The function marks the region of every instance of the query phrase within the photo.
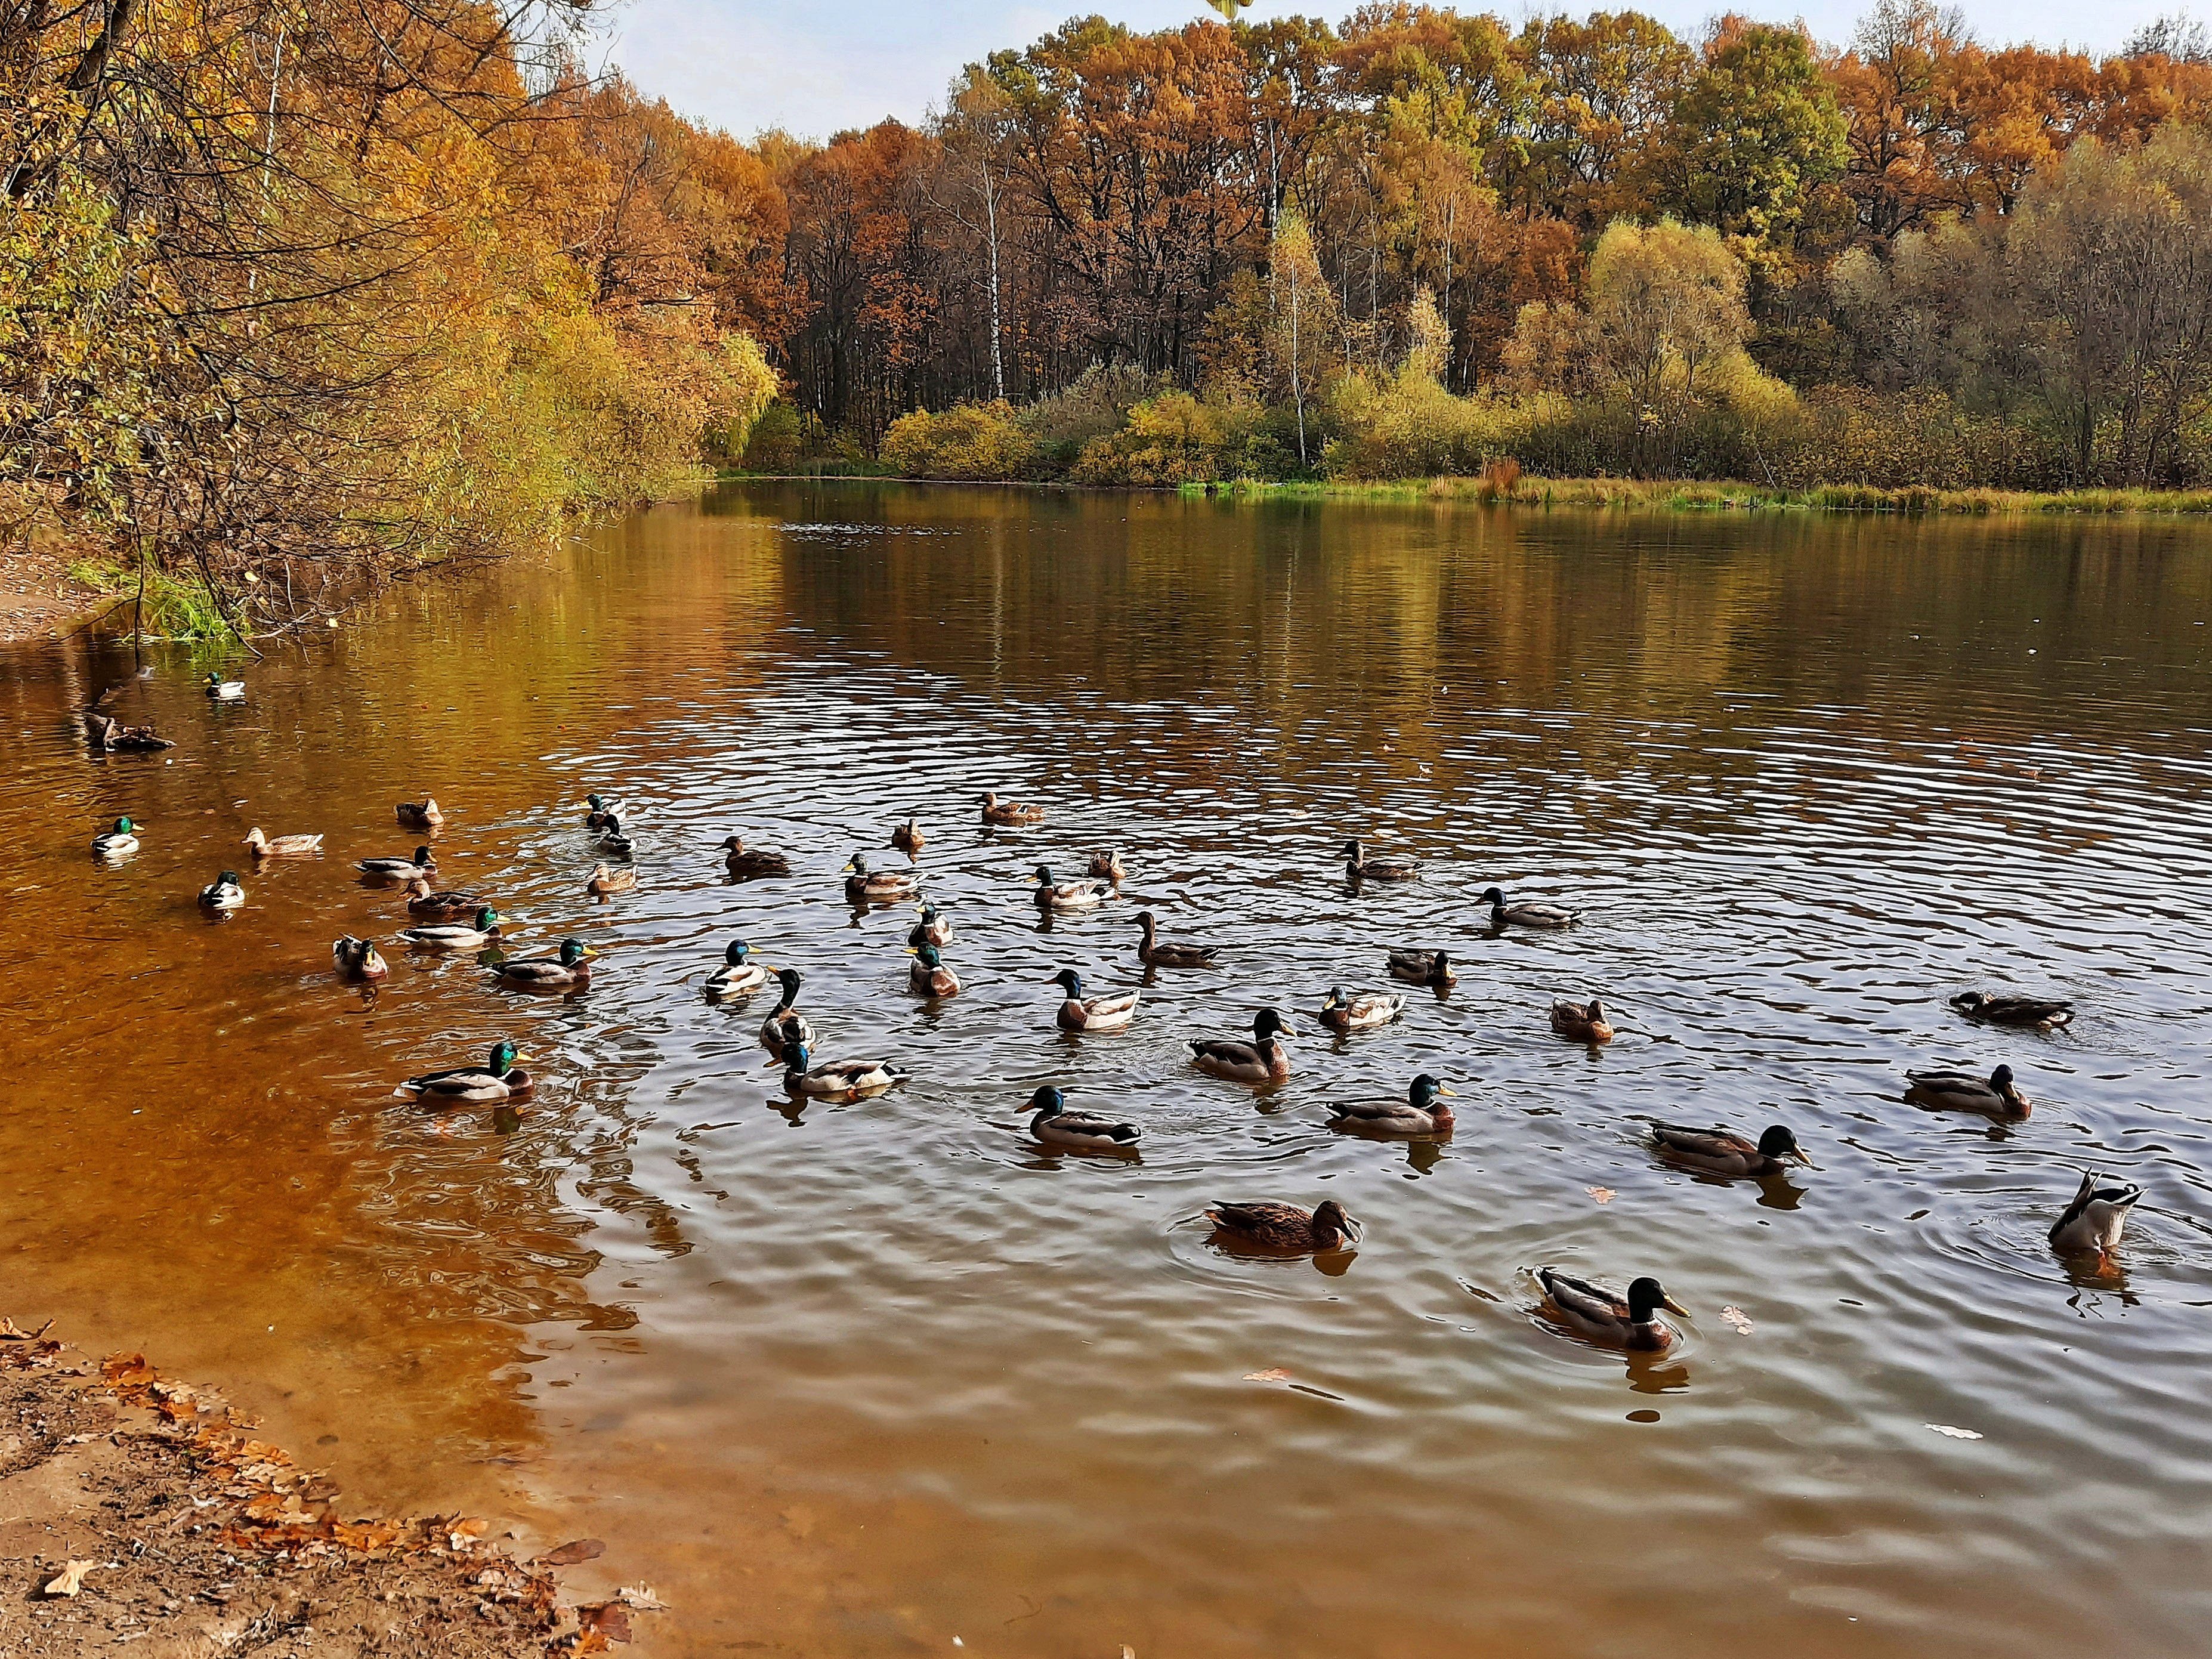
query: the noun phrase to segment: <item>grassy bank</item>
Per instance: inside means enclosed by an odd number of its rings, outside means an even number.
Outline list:
[[[1462,501],[1532,507],[1580,507],[1652,511],[1796,510],[1843,513],[1949,514],[1978,515],[2035,514],[2212,514],[2212,490],[2096,489],[2042,494],[1990,489],[1886,489],[1855,484],[1825,485],[1806,489],[1780,489],[1748,483],[1522,477],[1508,488],[1487,478],[1450,477],[1386,482],[1236,482],[1181,486],[1184,496],[1377,502]]]

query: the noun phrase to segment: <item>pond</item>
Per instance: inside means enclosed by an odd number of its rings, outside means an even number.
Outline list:
[[[645,1651],[840,1654],[1424,1655],[2175,1653],[2201,1644],[2212,1477],[2206,797],[2212,532],[2172,523],[1628,516],[835,485],[723,487],[473,575],[395,588],[325,641],[246,664],[246,701],[211,703],[185,654],[155,654],[117,706],[178,740],[167,755],[89,757],[72,713],[135,666],[128,649],[21,648],[0,658],[8,1072],[0,1086],[0,1307],[226,1389],[361,1504],[489,1510],[545,1540],[605,1537],[607,1569],[663,1595]],[[586,994],[520,996],[468,955],[409,952],[399,896],[356,881],[355,860],[412,851],[392,806],[428,793],[444,805],[439,884],[489,892],[532,951],[576,936],[600,952]],[[772,996],[717,1006],[701,989],[732,938],[803,974],[820,1058],[892,1056],[913,1076],[878,1098],[795,1108],[757,1037]],[[1654,1273],[1689,1310],[1679,1348],[1636,1361],[1575,1341],[1535,1315],[1543,1264],[1618,1281]],[[854,851],[903,870],[889,835],[911,812],[964,992],[934,1004],[908,992],[910,903],[854,911],[838,873]],[[1203,1216],[1216,1200],[1334,1198],[1365,1224],[1356,1251],[1270,1259],[1224,1249]],[[1670,1167],[1643,1144],[1650,1121],[1795,1129],[1813,1167],[1730,1184]],[[1377,988],[1396,945],[1448,948],[1461,977],[1385,1029],[1339,1039],[1310,1018],[1328,988]],[[507,1037],[532,1053],[537,1094],[520,1113],[408,1105],[392,1085]],[[2110,1264],[2055,1256],[2045,1235],[2088,1168],[2146,1189]],[[1391,1144],[1333,1132],[1333,1105],[1401,1095],[1425,1071],[1458,1091],[1449,1140]],[[2008,1063],[2035,1109],[2009,1126],[1906,1102],[1906,1066]],[[1194,1071],[1186,1040],[1243,1034],[1263,1006],[1291,1015],[1290,1081],[1261,1091]],[[1023,1108],[1042,1083],[1143,1129],[1133,1158],[1041,1150]],[[2078,1018],[2051,1034],[1971,1024],[1947,1000],[1972,986],[2069,997]],[[591,901],[587,790],[627,802],[638,889]],[[1031,872],[1073,877],[1110,847],[1130,867],[1117,900],[1041,923]],[[1061,968],[1143,1000],[1126,1033],[1056,1030]],[[1581,910],[1571,931],[1491,930],[1476,895],[1489,885]],[[1601,1051],[1552,1035],[1550,1001],[1600,992],[1620,1031]],[[1219,964],[1145,973],[1133,917],[1146,908]],[[379,937],[392,972],[369,992],[331,972],[337,934]],[[720,847],[732,832],[790,855],[790,876],[732,883]],[[1425,860],[1419,881],[1346,885],[1341,847]],[[250,828],[326,835],[321,856],[252,866]],[[121,813],[146,826],[134,859],[95,864],[88,839]],[[984,789],[1046,806],[1040,827],[986,829]],[[194,895],[228,867],[248,903],[211,921]]]

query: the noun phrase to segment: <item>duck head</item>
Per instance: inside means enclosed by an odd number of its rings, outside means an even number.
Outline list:
[[[1778,1162],[1792,1162],[1809,1165],[1812,1161],[1799,1146],[1791,1130],[1784,1125],[1774,1125],[1766,1129],[1759,1139],[1758,1149],[1764,1158]]]
[[[1505,902],[1502,890],[1498,886],[1492,886],[1484,890],[1478,896],[1477,902],[1491,904],[1494,907],[1502,908]]]
[[[732,834],[726,838],[721,845],[726,851],[732,854],[741,854],[744,850],[744,843],[741,836]]]
[[[517,1063],[531,1058],[510,1041],[503,1040],[493,1048],[488,1058],[489,1069],[495,1077],[505,1078]]]
[[[1082,993],[1082,978],[1079,972],[1072,969],[1065,969],[1048,981],[1062,987],[1069,1000],[1080,1000]]]
[[[866,857],[864,854],[856,851],[851,857],[843,872],[860,880],[865,880],[869,873]]]
[[[434,866],[434,856],[430,848],[427,845],[421,845],[416,849],[412,861],[419,868],[427,868]]]
[[[1346,1212],[1337,1200],[1330,1199],[1322,1201],[1313,1212],[1313,1224],[1316,1231],[1331,1227],[1350,1242],[1358,1243],[1364,1236],[1364,1225]]]
[[[790,1077],[803,1076],[810,1068],[811,1053],[807,1045],[802,1042],[790,1044],[785,1050],[786,1076]]]
[[[1264,1046],[1280,1036],[1294,1036],[1298,1034],[1286,1023],[1278,1010],[1270,1007],[1261,1009],[1255,1018],[1254,1029],[1255,1040]]]
[[[726,947],[725,959],[727,965],[733,968],[744,967],[751,950],[749,944],[741,939],[733,941]]]
[[[558,960],[564,967],[574,968],[597,954],[587,947],[580,939],[569,938],[563,940],[558,953]]]
[[[1061,1115],[1065,1110],[1065,1096],[1056,1085],[1041,1085],[1033,1093],[1028,1106],[1038,1120],[1047,1120]]]
[[[1950,999],[1951,1006],[1960,1012],[1971,1014],[1981,1009],[1989,1000],[1987,994],[1978,990],[1972,990],[1955,995]]]
[[[1688,1310],[1671,1297],[1656,1278],[1643,1276],[1634,1280],[1628,1288],[1627,1295],[1632,1322],[1640,1325],[1650,1323],[1657,1310],[1662,1308],[1687,1317]]]
[[[1435,1076],[1425,1073],[1417,1076],[1409,1085],[1408,1099],[1410,1104],[1418,1109],[1439,1112],[1444,1115],[1449,1115],[1450,1108],[1438,1108],[1436,1103],[1439,1099],[1456,1097],[1454,1091],[1445,1086]]]
[[[925,941],[915,948],[914,953],[916,962],[926,970],[933,972],[942,965],[941,955],[935,946]]]
[[[482,907],[477,912],[473,923],[475,930],[480,933],[497,933],[501,918],[495,909],[489,907]]]
[[[798,969],[787,968],[779,971],[777,977],[782,993],[781,1007],[787,1008],[794,1005],[803,982],[802,976]]]
[[[1133,920],[1148,940],[1156,933],[1157,924],[1154,914],[1147,909],[1138,913]]]
[[[1035,870],[1035,878],[1041,886],[1048,888],[1056,884],[1049,866],[1041,864]]]
[[[1357,837],[1346,842],[1340,855],[1355,863],[1361,861],[1362,856],[1362,842]]]
[[[216,884],[219,887],[236,887],[240,885],[240,879],[237,872],[227,870],[220,872]]]
[[[120,836],[129,836],[135,833],[136,826],[133,820],[128,817],[121,817],[115,820],[112,833]]]
[[[1452,974],[1447,951],[1440,949],[1433,954],[1431,969],[1426,981],[1431,985],[1443,986]]]

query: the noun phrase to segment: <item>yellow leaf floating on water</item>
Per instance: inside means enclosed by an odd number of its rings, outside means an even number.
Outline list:
[[[47,1597],[73,1597],[78,1595],[85,1577],[98,1564],[90,1560],[70,1560],[62,1572],[44,1585],[43,1593]]]
[[[1269,1368],[1246,1374],[1242,1380],[1251,1382],[1289,1382],[1291,1378],[1291,1373],[1281,1368]]]
[[[1754,1328],[1753,1323],[1741,1309],[1731,1304],[1722,1308],[1720,1316],[1741,1334],[1749,1335]]]
[[[1603,1205],[1608,1203],[1617,1195],[1614,1190],[1600,1186],[1593,1186],[1585,1188],[1588,1194],[1597,1204]]]
[[[1985,1437],[1977,1431],[1955,1426],[1930,1423],[1923,1425],[1939,1435],[1956,1439],[1969,1441],[1978,1441]]]

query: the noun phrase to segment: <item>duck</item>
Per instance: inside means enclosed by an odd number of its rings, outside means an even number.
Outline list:
[[[789,861],[784,854],[766,848],[748,848],[739,836],[732,835],[722,844],[727,872],[732,878],[740,879],[787,876],[792,872]]]
[[[1046,813],[1043,808],[1011,801],[1001,801],[995,793],[987,791],[981,798],[981,818],[986,824],[1018,826],[1041,823],[1045,821]]]
[[[204,693],[210,699],[222,702],[243,701],[246,695],[246,684],[241,680],[223,680],[217,673],[210,672],[206,678]]]
[[[915,897],[921,878],[911,872],[869,870],[865,854],[855,852],[845,869],[844,893],[848,902],[857,907],[872,903],[889,903]]]
[[[787,1049],[811,1045],[817,1038],[813,1027],[794,1007],[804,980],[797,969],[786,968],[776,975],[781,994],[780,1001],[763,1023],[759,1037],[772,1055],[783,1056]]]
[[[634,850],[633,840],[623,831],[618,814],[611,811],[605,814],[598,845],[599,849],[615,857],[628,858]]]
[[[606,828],[609,823],[627,814],[627,808],[619,801],[593,793],[587,795],[586,803],[586,823],[588,829],[599,830]]]
[[[1048,981],[1060,987],[1066,994],[1055,1018],[1060,1029],[1070,1031],[1108,1031],[1125,1029],[1132,1024],[1141,994],[1136,992],[1084,998],[1081,974],[1066,968]]]
[[[410,915],[423,921],[446,921],[465,919],[486,907],[490,901],[483,894],[462,890],[434,890],[428,878],[418,872],[408,880],[404,895],[405,907]]]
[[[419,846],[411,858],[381,857],[360,860],[356,866],[362,875],[381,881],[409,880],[415,878],[433,878],[436,873],[435,858],[429,846]]]
[[[953,938],[953,924],[933,903],[924,902],[920,908],[920,921],[909,934],[908,944],[914,945],[927,943],[941,947],[951,942]]]
[[[841,1060],[814,1064],[809,1045],[799,1042],[787,1051],[784,1080],[787,1091],[792,1094],[849,1100],[881,1092],[905,1080],[910,1073],[890,1061],[880,1060]]]
[[[1387,958],[1388,969],[1393,977],[1441,991],[1456,985],[1458,975],[1449,962],[1448,951],[1442,949],[1432,951],[1413,949],[1389,950]]]
[[[1412,1079],[1405,1101],[1362,1101],[1334,1107],[1329,1127],[1340,1132],[1387,1137],[1423,1137],[1450,1135],[1456,1126],[1453,1108],[1443,1103],[1456,1095],[1432,1074],[1422,1073]]]
[[[1237,1241],[1277,1249],[1317,1253],[1335,1252],[1361,1240],[1364,1225],[1346,1212],[1337,1200],[1325,1200],[1311,1212],[1287,1203],[1270,1201],[1243,1203],[1218,1202],[1205,1212],[1221,1231],[1233,1236]]]
[[[1173,967],[1201,968],[1213,965],[1218,947],[1187,942],[1161,943],[1157,937],[1158,925],[1152,911],[1146,910],[1137,915],[1134,921],[1142,932],[1138,953],[1141,961],[1149,967]]]
[[[468,1103],[492,1103],[527,1098],[535,1086],[528,1073],[517,1069],[518,1062],[530,1059],[510,1041],[501,1041],[490,1051],[485,1065],[459,1067],[407,1079],[393,1091],[396,1097],[422,1101]]]
[[[230,911],[242,907],[246,902],[246,895],[236,872],[223,871],[215,881],[200,890],[198,901],[203,908],[217,911]]]
[[[403,827],[421,830],[435,830],[444,823],[444,815],[434,798],[426,797],[422,802],[402,801],[395,805],[396,821]]]
[[[2028,1118],[2033,1103],[2016,1089],[2011,1066],[1999,1064],[1985,1080],[1970,1073],[1945,1069],[1909,1071],[1906,1099],[1931,1109],[1975,1112],[2000,1121],[2016,1121]]]
[[[1550,1029],[1565,1038],[1595,1046],[1610,1042],[1615,1034],[1599,998],[1594,994],[1586,1004],[1566,1000],[1555,1000],[1550,1007]]]
[[[95,857],[106,859],[121,858],[137,852],[140,843],[137,830],[138,827],[128,816],[117,818],[111,828],[94,836],[90,843],[92,852]]]
[[[573,936],[563,940],[556,957],[504,960],[492,965],[491,971],[501,983],[514,988],[532,990],[577,989],[588,988],[592,975],[589,960],[598,954]]]
[[[1320,1024],[1340,1034],[1376,1028],[1394,1022],[1401,1017],[1407,1005],[1405,996],[1389,993],[1363,993],[1356,996],[1348,995],[1341,988],[1332,987],[1322,1006],[1311,1016]]]
[[[2048,1234],[2052,1249],[2063,1254],[2111,1253],[2118,1244],[2131,1209],[2143,1196],[2142,1187],[2130,1183],[2107,1185],[2100,1173],[2085,1171],[2075,1194]]]
[[[1346,860],[1346,879],[1355,883],[1364,881],[1401,881],[1416,879],[1419,873],[1421,860],[1413,857],[1401,855],[1381,855],[1372,858],[1364,857],[1361,839],[1354,838],[1346,843],[1342,854]]]
[[[1261,1008],[1255,1017],[1253,1042],[1225,1039],[1189,1040],[1193,1062],[1198,1068],[1230,1080],[1261,1084],[1283,1081],[1291,1072],[1289,1054],[1279,1038],[1297,1034],[1273,1008]]]
[[[1670,1297],[1655,1277],[1640,1277],[1632,1282],[1625,1294],[1610,1287],[1547,1266],[1536,1271],[1550,1309],[1567,1328],[1595,1343],[1638,1352],[1660,1352],[1673,1347],[1680,1335],[1656,1314],[1662,1308],[1686,1317],[1687,1310]]]
[[[949,966],[945,965],[936,946],[924,943],[911,949],[913,958],[909,967],[909,987],[915,993],[934,998],[945,998],[957,994],[962,988],[957,976]]]
[[[133,726],[124,725],[106,714],[95,712],[87,715],[88,731],[96,747],[116,752],[153,752],[176,747],[173,741],[161,738],[150,725]]]
[[[1579,921],[1580,913],[1543,902],[1533,901],[1509,904],[1500,888],[1491,886],[1480,895],[1477,902],[1492,905],[1491,927],[1500,931],[1509,924],[1533,928],[1555,930],[1572,927]]]
[[[2010,995],[1992,995],[1977,989],[1951,996],[1949,1005],[1966,1017],[1988,1024],[2051,1030],[2071,1024],[2075,1007],[2069,1000]]]
[[[481,906],[471,923],[452,921],[404,929],[395,936],[410,947],[441,951],[477,949],[492,942],[501,935],[502,917],[491,907]]]
[[[325,837],[322,834],[295,834],[268,837],[258,826],[251,830],[242,843],[249,848],[257,859],[276,857],[312,855],[320,851]]]
[[[586,890],[588,896],[603,897],[635,890],[638,884],[638,875],[633,868],[611,869],[605,862],[596,863],[587,879]]]
[[[1063,1092],[1057,1087],[1044,1085],[1035,1091],[1029,1103],[1032,1114],[1028,1133],[1042,1145],[1086,1150],[1125,1152],[1135,1152],[1141,1139],[1141,1128],[1133,1124],[1067,1110]]]
[[[332,954],[334,967],[342,977],[355,980],[376,980],[386,977],[389,971],[388,965],[371,939],[357,939],[347,934],[333,943]]]
[[[905,853],[910,857],[919,856],[928,838],[911,815],[903,823],[895,827],[889,843],[894,849]]]
[[[706,981],[705,993],[711,999],[724,1000],[752,994],[768,984],[772,971],[768,964],[750,961],[750,946],[742,939],[732,941],[726,948],[723,965],[712,972]]]
[[[1040,908],[1054,911],[1079,911],[1097,908],[1113,894],[1112,884],[1102,880],[1085,878],[1060,882],[1056,882],[1049,867],[1040,864],[1036,869],[1034,897]]]
[[[1127,878],[1128,871],[1117,848],[1093,854],[1090,861],[1087,872],[1091,877],[1103,878],[1117,885]]]
[[[1788,1127],[1776,1124],[1765,1130],[1757,1141],[1721,1126],[1709,1129],[1654,1123],[1649,1130],[1649,1143],[1662,1158],[1718,1176],[1765,1178],[1783,1175],[1790,1164],[1809,1165],[1811,1162]]]

